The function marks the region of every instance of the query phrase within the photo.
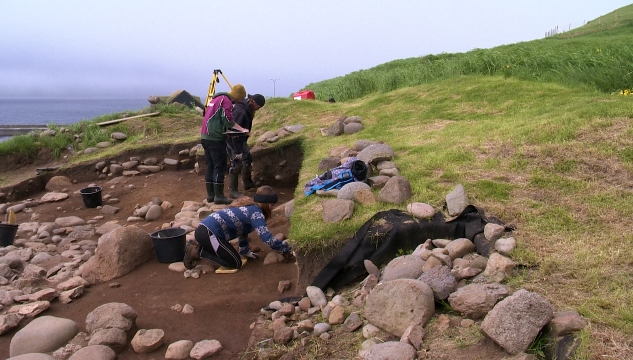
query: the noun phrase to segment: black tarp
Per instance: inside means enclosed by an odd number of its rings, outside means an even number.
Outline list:
[[[379,212],[370,219],[350,238],[345,242],[341,250],[321,271],[315,278],[311,285],[318,287],[325,291],[328,287],[337,290],[358,279],[367,275],[364,264],[365,259],[371,260],[377,266],[398,256],[399,252],[413,250],[428,239],[450,239],[467,238],[476,243],[475,237],[483,237],[484,226],[489,222],[504,225],[500,220],[492,217],[486,217],[483,210],[470,204],[460,215],[447,221],[442,213],[438,213],[429,220],[418,219],[400,210],[395,209]]]

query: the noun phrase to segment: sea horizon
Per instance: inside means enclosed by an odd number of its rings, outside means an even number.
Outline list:
[[[100,116],[114,113],[135,112],[150,106],[147,98],[69,98],[55,97],[51,98],[35,97],[0,97],[0,124],[5,125],[48,125],[52,123],[65,125],[72,124],[85,120],[90,120]],[[8,137],[2,137],[0,141],[8,139]]]

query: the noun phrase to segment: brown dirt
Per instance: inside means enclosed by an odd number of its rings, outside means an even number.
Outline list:
[[[143,264],[127,275],[107,283],[97,284],[88,288],[83,296],[66,305],[56,301],[42,314],[68,318],[77,322],[81,330],[85,330],[85,319],[88,313],[104,303],[121,302],[128,304],[138,312],[137,327],[141,329],[159,328],[165,330],[165,344],[157,351],[143,355],[135,354],[129,346],[120,354],[119,359],[141,359],[162,358],[170,342],[186,339],[195,342],[206,339],[217,339],[223,346],[222,353],[213,357],[219,359],[238,359],[247,346],[250,334],[249,326],[257,319],[261,307],[281,297],[296,295],[297,265],[280,263],[263,266],[263,259],[270,250],[258,237],[251,235],[252,246],[261,248],[259,260],[251,261],[237,274],[202,274],[199,279],[185,279],[182,273],[170,271],[166,264],[159,263],[155,258]],[[127,217],[131,216],[136,204],[145,204],[155,196],[172,203],[174,207],[163,214],[158,221],[135,223],[149,233],[160,227],[162,223],[172,221],[185,200],[201,201],[206,196],[204,178],[188,171],[164,171],[151,176],[138,176],[128,179],[126,185],[132,184],[137,188],[130,190],[125,186],[118,185],[113,189],[103,181],[94,181],[103,188],[103,195],[110,194],[121,201],[113,206],[121,208],[118,214],[105,216],[95,226],[114,220],[125,225]],[[67,200],[57,203],[42,204],[34,208],[32,213],[17,213],[18,223],[30,221],[32,214],[38,213],[40,222],[54,221],[56,217],[76,215],[88,220],[100,214],[99,209],[85,209],[81,195],[72,193],[86,186],[90,182],[79,182],[69,187],[71,195]],[[288,233],[288,223],[282,212],[276,212],[269,223],[272,233]],[[14,334],[29,322],[23,321],[18,328],[0,337],[0,358],[8,358],[10,340]],[[187,316],[169,309],[176,304],[190,304],[195,309],[193,314]],[[292,280],[293,286],[290,291],[280,294],[277,289],[280,280]],[[276,188],[280,196],[280,203],[290,200],[294,189]],[[34,199],[41,197],[45,192],[31,194]],[[120,287],[109,287],[112,282],[120,283]]]

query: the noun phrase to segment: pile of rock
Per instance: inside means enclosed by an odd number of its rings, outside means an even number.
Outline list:
[[[127,161],[123,162],[119,162],[115,160],[105,161],[100,161],[95,164],[95,170],[100,173],[99,178],[103,179],[107,177],[128,176],[134,176],[142,174],[150,174],[157,173],[163,170],[178,170],[182,169],[193,168],[194,163],[193,158],[195,155],[190,155],[190,150],[184,150],[179,153],[179,159],[165,158],[161,161],[154,157],[150,157],[142,160],[138,157],[132,157]]]
[[[323,136],[338,136],[344,134],[352,134],[360,131],[364,129],[361,117],[357,116],[352,116],[348,117],[344,116],[340,116],[330,127],[320,129]]]
[[[116,359],[118,354],[126,347],[128,338],[134,335],[130,343],[131,347],[135,353],[142,354],[153,353],[165,343],[165,332],[161,329],[137,329],[136,323],[137,313],[131,306],[123,303],[106,303],[96,308],[86,316],[85,325],[85,332],[80,332],[80,325],[69,319],[50,316],[43,316],[33,320],[15,334],[11,341],[10,348],[10,356],[14,357],[27,354],[34,359],[67,359],[72,360],[95,359]],[[170,359],[205,359],[217,353],[223,349],[219,341],[211,339],[199,341],[195,344],[189,340],[181,340],[170,343],[163,358]]]
[[[301,124],[292,125],[284,126],[275,131],[267,131],[263,134],[258,137],[256,141],[256,145],[261,145],[267,143],[274,143],[285,137],[298,133],[305,129],[305,126]]]
[[[107,281],[126,274],[153,256],[153,246],[150,236],[143,230],[134,226],[124,227],[114,222],[108,222],[97,228],[76,216],[58,218],[52,223],[31,222],[20,224],[18,231],[20,238],[14,244],[0,249],[0,314],[0,335],[9,331],[18,325],[22,319],[34,317],[47,309],[52,301],[57,299],[63,303],[68,303],[84,294],[84,289],[98,281]],[[99,240],[92,240],[100,235]]]
[[[484,230],[485,242],[493,247],[480,248],[468,239],[430,239],[418,246],[412,254],[400,256],[392,260],[381,270],[368,260],[364,263],[369,276],[356,288],[335,296],[332,290],[328,290],[329,302],[321,289],[311,286],[306,289],[307,296],[296,302],[273,302],[262,310],[262,316],[253,326],[265,341],[250,345],[264,358],[271,355],[279,356],[280,349],[272,344],[282,344],[292,348],[294,339],[303,348],[314,338],[329,339],[339,326],[343,331],[352,332],[360,328],[365,339],[358,353],[359,358],[374,359],[390,358],[407,359],[424,358],[426,334],[433,332],[446,332],[453,328],[466,328],[475,326],[509,355],[521,355],[523,360],[531,358],[524,353],[542,331],[546,333],[552,345],[551,351],[561,359],[570,358],[580,341],[577,333],[588,324],[574,311],[554,312],[552,305],[537,293],[521,289],[515,291],[501,283],[510,275],[517,264],[508,257],[516,245],[515,239],[507,234],[503,226],[488,222]],[[427,218],[436,213],[428,204],[412,203],[406,206],[416,217]],[[458,316],[436,313],[437,302],[447,304]],[[489,256],[480,255],[490,250]]]

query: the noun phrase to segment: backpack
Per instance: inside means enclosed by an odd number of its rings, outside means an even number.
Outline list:
[[[365,162],[355,157],[351,157],[342,165],[327,171],[323,174],[312,179],[304,187],[304,192],[307,197],[319,190],[326,190],[341,189],[346,184],[356,181],[364,181],[366,178],[368,169]]]

